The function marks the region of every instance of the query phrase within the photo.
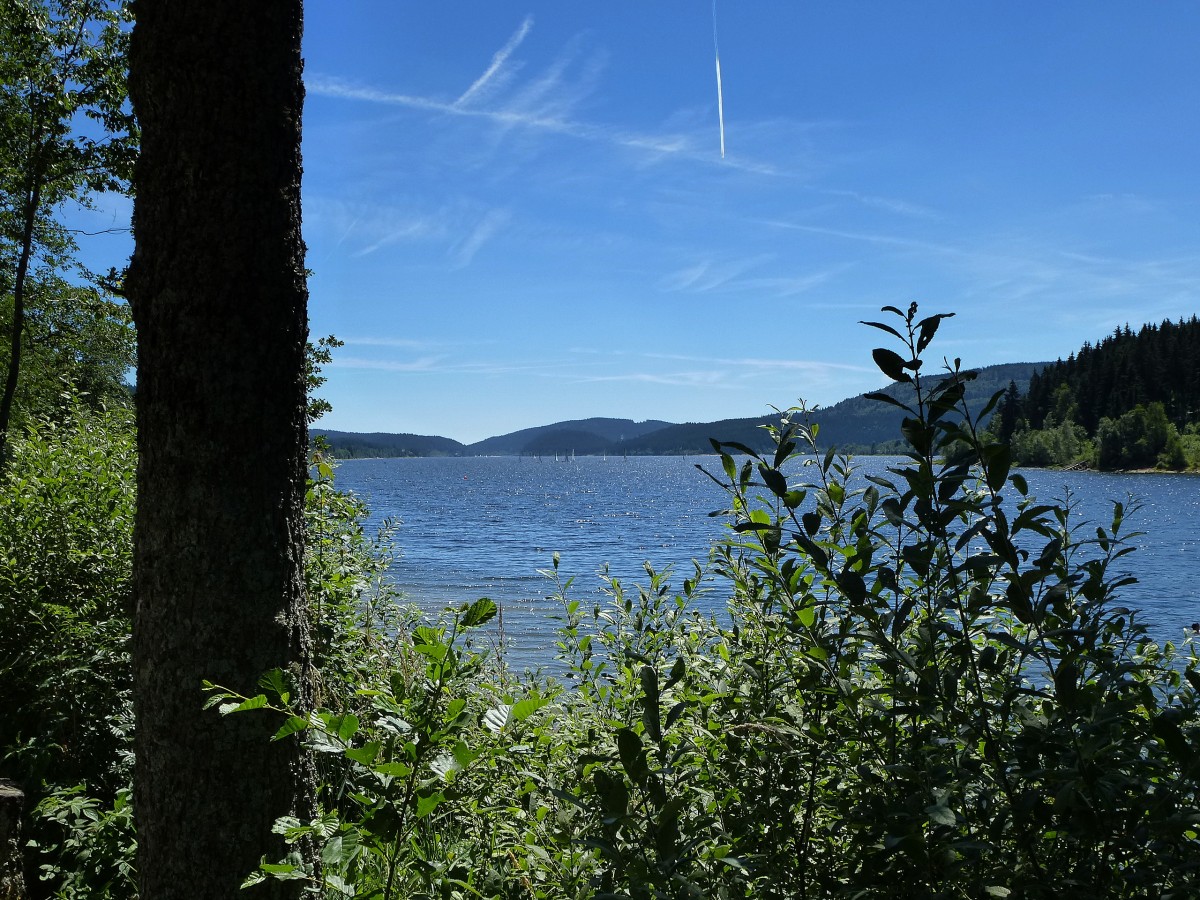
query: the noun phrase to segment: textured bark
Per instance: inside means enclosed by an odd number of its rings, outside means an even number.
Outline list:
[[[23,900],[26,896],[23,873],[23,862],[21,832],[21,820],[25,795],[11,782],[0,779],[0,900]]]
[[[275,723],[267,714],[245,713],[222,719],[213,711],[202,712],[202,678],[251,695],[262,673],[276,667],[293,671],[303,703],[308,678],[307,633],[302,581],[305,400],[306,291],[300,222],[301,4],[298,0],[138,0],[130,63],[130,92],[143,134],[136,174],[135,249],[128,287],[138,332],[139,507],[135,535],[135,625],[136,794],[141,900],[231,898],[265,852],[272,860],[283,854],[270,830],[278,815],[312,813],[312,763],[293,740],[269,741]],[[295,896],[297,885],[276,883],[258,893]]]

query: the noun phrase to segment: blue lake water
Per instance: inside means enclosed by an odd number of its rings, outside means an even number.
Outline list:
[[[604,566],[623,580],[644,579],[643,561],[660,568],[673,564],[677,580],[692,574],[690,559],[704,560],[713,541],[723,535],[722,519],[707,515],[725,505],[724,491],[694,467],[698,462],[716,472],[720,461],[712,457],[580,457],[572,461],[503,457],[349,460],[338,466],[338,485],[367,499],[376,528],[385,518],[398,521],[393,580],[408,599],[431,611],[487,595],[502,605],[506,641],[513,658],[528,666],[551,660],[558,604],[550,599],[552,584],[537,571],[550,568],[553,552],[559,552],[562,577],[575,577],[570,596],[587,602],[599,596],[601,582],[596,573]],[[1200,591],[1194,570],[1200,555],[1200,477],[1193,475],[1141,475],[1023,470],[1033,493],[1046,500],[1072,494],[1080,517],[1108,527],[1114,501],[1138,500],[1142,509],[1126,522],[1126,529],[1145,532],[1133,542],[1139,548],[1117,564],[1139,582],[1122,590],[1121,603],[1142,610],[1142,618],[1159,640],[1180,638],[1191,622],[1200,618]],[[895,459],[865,457],[857,461],[863,472],[881,474]],[[715,610],[725,599],[715,592],[708,598]]]

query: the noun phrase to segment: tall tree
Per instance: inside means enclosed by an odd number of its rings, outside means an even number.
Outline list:
[[[61,335],[54,324],[73,303],[73,293],[62,280],[63,271],[72,267],[73,235],[54,218],[68,204],[87,205],[96,192],[125,190],[137,140],[125,99],[125,58],[128,18],[125,2],[110,0],[0,0],[0,311],[7,331],[0,396],[0,468],[4,462],[28,337],[30,311],[47,327],[39,337],[43,342]]]
[[[302,699],[308,687],[308,643],[301,576],[306,433],[305,400],[306,287],[300,217],[302,80],[300,0],[135,0],[129,87],[143,137],[135,175],[134,254],[127,283],[138,331],[139,504],[135,536],[134,668],[139,874],[143,899],[232,897],[263,854],[280,852],[267,844],[276,817],[312,813],[314,787],[310,760],[292,739],[273,742],[266,717],[201,714],[202,678],[251,694],[263,672],[277,667],[290,672]]]

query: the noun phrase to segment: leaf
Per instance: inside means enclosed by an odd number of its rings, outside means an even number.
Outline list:
[[[949,826],[954,826],[957,821],[954,811],[942,804],[937,804],[926,807],[925,811],[929,816],[931,822],[937,824]]]
[[[937,331],[942,319],[952,317],[954,313],[938,314],[926,318],[922,320],[918,324],[920,331],[917,344],[917,352],[920,353],[926,349],[932,341]]]
[[[723,470],[732,483],[737,481],[737,465],[730,454],[721,453],[721,459]]]
[[[686,710],[688,705],[686,701],[682,701],[674,705],[668,713],[664,726],[666,730],[670,730],[673,725],[677,722],[680,717]]]
[[[415,648],[419,648],[423,646],[443,646],[444,642],[443,637],[443,633],[441,629],[425,625],[420,625],[413,630],[412,637],[412,641]]]
[[[909,406],[888,394],[883,392],[871,392],[862,395],[863,399],[871,400],[886,403],[897,407],[913,415],[917,413]]]
[[[219,705],[218,712],[223,716],[235,713],[263,708],[267,705],[267,699],[265,695],[262,694],[246,699],[240,702],[231,702]]]
[[[415,813],[417,818],[425,818],[431,813],[446,799],[444,794],[440,791],[428,796],[418,798],[417,806]]]
[[[464,606],[460,624],[465,628],[473,628],[490,621],[497,613],[497,605],[489,598],[484,597],[478,599],[468,606]]]
[[[875,348],[872,352],[873,359],[882,372],[894,381],[901,382],[912,382],[912,377],[903,371],[906,364],[902,357],[892,351],[885,348]]]
[[[1187,739],[1177,724],[1169,718],[1166,713],[1161,713],[1153,719],[1153,730],[1169,752],[1181,765],[1187,766],[1193,763],[1192,754]]]
[[[397,777],[402,778],[408,776],[412,771],[412,767],[405,763],[401,762],[390,762],[373,766],[371,770],[379,775],[390,777]]]
[[[547,705],[548,701],[540,696],[535,696],[517,702],[510,707],[510,720],[519,722],[523,721],[535,712]]]
[[[662,739],[661,721],[660,696],[657,672],[653,666],[646,665],[642,667],[640,674],[641,685],[644,693],[643,722],[646,732],[655,743],[661,743]]]
[[[283,703],[286,703],[288,694],[284,677],[282,672],[278,667],[265,673],[259,680],[259,686],[265,689],[273,691],[276,696],[280,697]]]
[[[1009,446],[1005,444],[992,444],[983,448],[983,458],[986,465],[986,480],[989,488],[994,492],[999,492],[1005,485],[1011,465],[1011,452]]]
[[[503,730],[509,719],[513,706],[508,704],[504,704],[488,710],[484,713],[483,720],[485,726],[494,733],[498,733]]]
[[[280,740],[294,733],[302,730],[308,727],[308,721],[302,717],[296,716],[291,716],[271,739],[274,741]]]
[[[746,445],[739,442],[731,442],[722,442],[722,446],[729,447],[737,451],[738,452],[756,459],[760,459],[759,453]]]
[[[377,758],[381,747],[380,742],[370,742],[362,747],[347,749],[344,753],[345,757],[355,762],[369,766],[373,764]]]
[[[872,321],[860,320],[859,324],[866,325],[886,332],[896,337],[897,339],[904,340],[904,337],[894,328],[886,324]],[[893,307],[885,307],[883,311],[891,311],[900,312]]]
[[[767,488],[777,497],[783,497],[787,494],[788,490],[786,478],[777,470],[760,463],[759,468],[759,472]]]
[[[337,736],[344,742],[348,742],[354,735],[358,731],[360,723],[358,717],[352,714],[349,714],[344,716],[335,718],[330,724],[335,726]]]
[[[644,746],[640,737],[636,732],[629,728],[622,728],[617,733],[618,752],[622,766],[627,774],[634,783],[640,785],[644,784],[648,771],[645,758]]]
[[[598,796],[605,811],[611,815],[625,815],[628,809],[628,790],[622,780],[614,777],[600,768],[593,771],[593,782]]]

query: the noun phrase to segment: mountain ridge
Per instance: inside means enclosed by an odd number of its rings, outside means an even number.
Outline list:
[[[772,414],[699,423],[673,423],[658,419],[641,420],[600,417],[568,420],[519,430],[466,445],[446,437],[377,432],[361,433],[312,428],[311,435],[323,437],[335,455],[342,458],[509,455],[688,455],[713,453],[710,438],[764,448],[769,440],[762,426],[778,420],[778,414]],[[903,413],[894,407],[859,394],[811,412],[809,418],[818,423],[820,444],[859,454],[895,452]],[[966,400],[975,410],[981,409],[996,391],[1005,389],[1013,381],[1024,392],[1035,372],[1051,363],[1008,363],[974,369],[978,376],[969,384]],[[911,386],[891,383],[881,391],[902,400]]]

